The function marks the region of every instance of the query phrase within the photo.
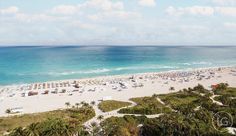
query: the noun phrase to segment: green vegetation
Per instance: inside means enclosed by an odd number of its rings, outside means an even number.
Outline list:
[[[105,117],[103,115],[99,115],[97,118],[99,120],[101,120]]]
[[[225,132],[221,132],[214,129],[211,124],[211,118],[210,113],[209,113],[205,111],[201,110],[196,112],[190,116],[185,116],[187,115],[173,113],[164,115],[159,118],[152,119],[148,119],[144,122],[142,127],[141,128],[140,135],[145,135],[150,136],[155,135],[162,136],[171,135],[184,136],[188,136],[207,135],[205,136],[212,135],[229,135]]]
[[[230,96],[235,93],[236,88],[225,88],[221,86],[221,93],[224,93],[223,97],[228,97],[223,99],[219,98],[219,100],[227,99],[228,105],[221,106],[214,103],[212,101],[209,97],[212,95],[209,90],[204,89],[202,85],[199,85],[193,88],[183,89],[183,91],[162,95],[154,95],[151,97],[134,98],[130,99],[138,104],[138,105],[134,107],[121,109],[119,112],[124,113],[142,113],[144,114],[153,113],[156,105],[156,99],[155,98],[159,97],[166,105],[168,105],[176,111],[174,112],[165,112],[165,114],[159,117],[155,118],[137,117],[133,116],[119,117],[112,117],[107,119],[101,123],[101,126],[105,132],[102,134],[113,135],[127,136],[132,135],[136,136],[140,135],[142,136],[157,135],[161,136],[170,135],[180,135],[178,136],[186,135],[190,136],[201,135],[221,135],[226,136],[231,135],[222,127],[220,132],[213,127],[212,122],[213,115],[218,112],[223,111],[229,113],[233,118],[233,126],[231,127],[236,127],[236,99],[232,99]],[[157,100],[158,106],[166,107],[164,105],[160,104]]]
[[[59,110],[47,112],[40,113],[34,114],[26,114],[18,116],[13,116],[0,118],[0,135],[5,132],[17,128],[13,131],[18,130],[16,131],[23,130],[18,127],[20,127],[24,128],[25,126],[28,130],[28,126],[29,127],[35,123],[38,125],[43,129],[41,126],[44,123],[49,123],[49,124],[55,121],[57,122],[58,121],[63,122],[64,125],[65,123],[65,127],[70,127],[67,125],[78,126],[79,126],[86,121],[90,119],[95,116],[95,112],[93,108],[90,106],[81,106],[83,107],[73,109]],[[40,130],[40,132],[42,131],[44,130]],[[61,118],[60,119],[60,120],[57,119]]]
[[[229,104],[234,101],[231,99],[231,95],[227,95],[229,94],[225,95],[221,95],[214,98],[214,100],[218,101],[225,105],[231,105]]]
[[[101,133],[101,135],[118,136],[138,136],[139,132],[139,128],[136,126],[142,122],[143,122],[146,117],[145,116],[141,117],[129,116],[128,114],[127,116],[121,117],[112,117],[107,119],[100,124],[103,131],[99,133]],[[140,120],[144,119],[143,120],[143,121]]]
[[[70,103],[68,102],[65,103],[65,104],[68,109],[70,107]]]
[[[231,97],[236,97],[236,88],[227,88],[224,90],[217,90],[213,91],[216,93],[214,94],[221,95],[227,95]]]
[[[217,89],[213,90],[215,91],[215,94],[220,95],[214,98],[216,101],[222,102],[225,106],[229,106],[229,108],[236,108],[236,88],[227,88],[223,89]]]
[[[223,85],[223,89],[216,89],[214,90],[215,92],[215,94],[220,95],[214,98],[217,102],[218,101],[225,105],[223,107],[217,106],[214,107],[215,112],[216,111],[224,111],[231,114],[233,118],[233,127],[236,127],[236,98],[235,100],[236,94],[236,88],[224,88],[224,85],[226,86],[228,85],[223,84],[221,84],[221,88],[222,88]],[[213,108],[211,109],[212,111],[213,109]]]
[[[199,85],[193,88],[184,89],[181,91],[174,93],[159,95],[154,94],[152,97],[142,97],[129,99],[138,104],[135,107],[123,108],[119,110],[119,113],[136,114],[144,114],[141,116],[127,115],[123,117],[112,117],[104,119],[105,117],[101,115],[96,118],[101,121],[100,125],[93,121],[90,125],[90,129],[85,129],[82,124],[96,115],[93,109],[89,104],[84,102],[78,103],[74,107],[67,104],[68,109],[29,115],[17,116],[2,118],[0,118],[0,133],[10,130],[9,136],[86,136],[90,135],[95,136],[148,136],[156,135],[161,136],[199,136],[201,135],[206,136],[210,135],[225,136],[232,136],[226,130],[225,128],[217,128],[220,130],[216,130],[213,126],[212,121],[213,116],[218,112],[225,112],[231,115],[233,119],[233,123],[232,127],[236,127],[236,99],[233,98],[236,88],[228,88],[226,84],[219,84],[212,91],[221,96],[215,98],[215,100],[221,101],[224,105],[222,106],[215,103],[209,98],[212,94],[211,91],[205,89],[203,86]],[[131,103],[116,101],[103,101],[98,106],[104,111],[109,111],[130,105]],[[163,114],[154,118],[149,118],[144,115],[157,114],[162,112]],[[165,104],[163,104],[157,99],[161,99]],[[82,108],[78,106],[82,104]],[[90,103],[93,105],[96,103]]]
[[[200,108],[202,104],[211,103],[211,101],[209,97],[212,95],[209,90],[207,90],[201,85],[199,85],[193,88],[184,89],[181,91],[173,93],[165,94],[157,96],[165,103],[165,104],[170,106],[171,108],[180,112],[191,112],[196,108],[200,106]]]
[[[131,105],[132,104],[128,102],[118,101],[112,100],[108,100],[106,101],[102,101],[102,102],[98,104],[98,108],[104,112],[108,112],[114,110],[124,107]]]
[[[133,107],[128,108],[124,108],[118,111],[120,112],[118,113],[140,114],[147,114],[145,115],[164,113],[169,113],[171,112],[171,108],[178,111],[178,112],[187,113],[193,112],[194,108],[195,109],[202,104],[210,105],[208,104],[212,102],[209,98],[210,94],[210,91],[206,90],[202,85],[199,85],[193,88],[183,89],[183,91],[172,93],[167,94],[159,95],[154,94],[152,97],[145,97],[135,98],[129,99],[133,101],[138,104],[137,105]],[[159,98],[166,104],[164,105],[159,102],[157,98]]]
[[[69,136],[78,135],[83,136],[88,135],[88,133],[83,127],[79,126],[75,126],[68,123],[61,119],[57,118],[55,119],[48,119],[40,123],[33,123],[28,126],[25,128],[19,127],[10,132],[9,136]]]
[[[99,133],[103,135],[132,136],[140,136],[138,135],[145,136],[160,136],[173,135],[184,136],[207,135],[229,135],[225,132],[221,132],[214,129],[211,124],[211,117],[209,112],[202,110],[198,111],[190,116],[186,116],[182,114],[173,113],[169,113],[161,116],[158,118],[149,119],[144,116],[138,116],[140,117],[135,116],[113,117],[107,119],[101,123],[101,127],[103,131]]]
[[[219,84],[218,84],[214,86],[212,86],[213,88],[212,89],[215,93],[227,90],[228,88],[228,84],[226,83],[221,83]]]
[[[173,109],[177,109],[182,106],[185,105],[187,105],[191,103],[192,103],[194,108],[195,107],[198,105],[195,105],[195,101],[199,100],[200,98],[197,94],[186,92],[176,92],[178,93],[173,93],[162,95],[159,96],[159,97],[165,104],[170,105]]]
[[[134,98],[130,99],[130,100],[135,102],[137,105],[133,107],[120,109],[118,112],[120,113],[133,114],[144,114],[148,115],[153,114],[157,114],[162,113],[171,112],[171,109],[160,103],[157,99],[156,95],[155,95],[151,97],[144,97]]]

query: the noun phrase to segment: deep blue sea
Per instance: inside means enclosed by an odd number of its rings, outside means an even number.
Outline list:
[[[136,73],[165,71],[186,69],[193,68],[202,68],[220,66],[236,66],[236,47],[181,47],[170,47],[162,46],[164,47],[146,46],[141,47],[139,46],[96,46],[75,46],[53,47],[38,46],[36,47],[0,47],[0,85],[4,85],[26,83],[38,82],[54,80],[68,79],[92,77],[110,75],[115,75]]]

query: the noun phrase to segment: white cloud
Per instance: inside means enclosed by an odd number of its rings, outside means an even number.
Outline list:
[[[107,0],[87,0],[83,2],[76,5],[58,5],[49,9],[38,12],[31,13],[22,11],[18,13],[18,7],[14,15],[10,16],[1,16],[0,26],[4,26],[5,29],[0,30],[0,34],[7,32],[7,34],[0,38],[1,43],[39,43],[49,43],[53,42],[62,43],[79,43],[94,42],[93,39],[95,39],[95,44],[98,39],[104,39],[103,41],[105,42],[108,36],[117,28],[124,29],[123,26],[129,26],[130,22],[131,21],[135,22],[137,18],[142,16],[138,13],[124,8],[123,2],[119,1]],[[5,9],[0,9],[2,13],[14,13],[8,11],[15,11],[7,8]],[[16,39],[16,41],[10,40],[12,39]],[[24,33],[24,36],[21,34]]]
[[[124,5],[127,1],[115,0],[85,0],[73,5],[56,5],[50,8],[51,9],[33,10],[35,12],[24,12],[29,10],[32,8],[23,10],[16,8],[6,8],[0,9],[0,25],[2,29],[0,29],[0,44],[22,44],[26,43],[33,44],[113,44],[180,44],[208,44],[206,43],[219,44],[236,43],[235,36],[236,25],[234,20],[225,16],[235,16],[235,7],[219,6],[209,7],[211,6],[170,7],[165,10],[169,15],[182,16],[187,15],[186,17],[180,18],[174,18],[161,13],[161,9],[155,8],[156,12],[148,11],[143,8],[137,11],[137,9],[128,5]],[[154,0],[148,4],[143,1],[142,6],[155,6],[156,4]],[[206,18],[195,18],[196,15],[201,17],[206,15]],[[209,18],[212,14],[215,18]],[[226,19],[230,22],[224,23]],[[154,13],[158,12],[158,16]],[[137,0],[138,5],[139,0]]]
[[[236,5],[236,0],[212,0],[213,3],[220,5],[232,5],[230,6],[235,5]]]
[[[111,22],[115,20],[125,19],[127,20],[137,18],[142,16],[139,13],[131,11],[126,11],[124,8],[123,2],[119,1],[105,0],[91,0],[83,2],[77,5],[59,5],[52,8],[43,12],[39,13],[29,14],[31,13],[18,12],[18,8],[13,6],[8,8],[2,9],[0,9],[0,13],[3,14],[7,14],[14,13],[14,15],[9,18],[5,17],[1,19],[5,20],[20,21],[20,22],[31,23],[41,21],[39,22],[45,21],[43,22],[57,21],[55,22],[65,21],[66,23],[66,17],[69,20],[74,21],[74,20],[78,21],[85,18],[89,19],[88,22],[92,20],[92,21],[96,21]],[[81,23],[76,22],[81,26],[82,26]],[[84,25],[86,29],[87,26]],[[87,14],[82,14],[85,13]],[[60,15],[62,16],[57,16]]]
[[[236,29],[236,23],[229,22],[225,22],[227,23],[224,23],[224,26],[228,28],[230,28],[233,29],[231,28]]]
[[[216,7],[200,6],[184,7],[178,7],[176,8],[171,6],[166,9],[167,14],[176,16],[187,15],[195,15],[210,16],[215,14],[219,14],[227,16],[236,16],[236,7]]]
[[[65,17],[54,16],[46,13],[31,14],[29,13],[20,12],[18,8],[19,7],[12,6],[7,8],[1,9],[0,10],[0,15],[3,15],[1,19],[1,20],[6,21],[15,22],[13,23],[18,22],[20,21],[21,23],[25,22],[26,23],[36,22],[41,21],[39,22],[46,21],[56,21],[63,20]]]
[[[80,21],[76,20],[72,22],[71,21],[70,25],[75,28],[89,29],[93,29],[97,27],[96,26],[88,23],[84,23]]]
[[[22,13],[18,13],[15,15],[15,19],[17,19],[17,21],[25,22],[27,23],[40,22],[47,21],[45,22],[55,21],[66,20],[65,17],[51,16],[52,15],[42,14],[28,14]]]
[[[216,7],[215,10],[215,12],[219,13],[223,15],[232,16],[236,16],[236,7]]]
[[[109,0],[89,0],[77,5],[59,5],[51,9],[50,12],[54,14],[72,15],[75,14],[82,13],[82,11],[89,10],[107,11],[122,10],[124,9],[124,7],[123,3],[119,1],[117,2],[116,2]]]
[[[141,17],[141,15],[139,13],[126,11],[111,11],[109,12],[101,12],[96,14],[90,15],[88,15],[88,18],[94,21],[104,21],[108,20],[111,21],[111,19],[128,19],[128,20],[132,19],[136,19]]]
[[[196,15],[207,15],[207,16],[215,14],[214,13],[214,8],[210,7],[197,6],[189,7],[183,7],[185,8],[180,7],[176,8],[171,6],[167,8],[166,11],[168,14],[173,15],[177,15],[177,16],[185,14]]]
[[[14,14],[18,13],[19,10],[18,7],[12,6],[7,8],[1,9],[0,10],[0,14]]]
[[[87,18],[94,21],[113,21],[117,19],[128,19],[128,20],[141,17],[141,15],[140,14],[136,12],[130,11],[125,10],[124,7],[123,2],[119,1],[103,0],[89,0],[91,1],[87,1],[79,5],[78,6],[86,12],[87,10],[85,9],[91,9],[95,11],[95,12],[88,14],[87,13]]]
[[[155,0],[139,0],[138,4],[139,2],[139,5],[143,6],[147,6],[152,7],[156,6],[156,4]]]
[[[123,2],[119,1],[115,2],[110,0],[90,0],[88,1],[87,1],[83,3],[78,5],[81,8],[92,8],[102,10],[108,11],[111,10],[123,10],[124,8]]]
[[[76,14],[74,13],[78,12],[78,7],[77,6],[69,5],[61,5],[54,7],[51,11],[52,13],[57,14],[63,14],[67,15],[70,14]]]

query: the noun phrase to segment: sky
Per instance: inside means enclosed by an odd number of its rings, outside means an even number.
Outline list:
[[[0,0],[0,46],[17,45],[236,45],[236,0]]]

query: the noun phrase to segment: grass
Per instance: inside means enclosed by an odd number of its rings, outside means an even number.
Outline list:
[[[232,88],[230,87],[225,90],[219,91],[215,91],[215,94],[220,95],[230,95],[232,97],[236,97],[236,88]]]
[[[169,105],[174,109],[175,109],[180,106],[184,105],[195,104],[194,102],[200,99],[200,97],[196,94],[185,92],[177,92],[175,93],[166,94],[162,95],[159,95],[159,97],[165,104]]]
[[[194,134],[191,132],[196,132],[201,135],[230,135],[224,131],[220,132],[213,128],[212,123],[212,116],[219,111],[223,111],[228,113],[232,116],[233,120],[233,126],[231,127],[236,127],[236,99],[229,99],[230,103],[228,105],[222,106],[214,104],[209,97],[211,96],[210,93],[197,90],[198,89],[189,90],[174,93],[159,95],[154,95],[151,97],[146,97],[132,98],[131,100],[137,103],[137,106],[126,108],[121,109],[118,113],[143,114],[147,114],[145,115],[161,112],[161,107],[167,108],[159,102],[156,98],[159,97],[165,104],[170,105],[170,107],[178,111],[178,113],[172,112],[167,112],[163,115],[159,117],[155,118],[147,118],[143,117],[139,119],[136,117],[131,120],[131,116],[127,118],[122,117],[116,118],[112,117],[105,120],[103,126],[118,126],[114,132],[125,132],[131,136],[133,131],[128,131],[132,129],[132,126],[137,126],[137,124],[143,124],[143,131],[147,135],[189,135]],[[225,99],[234,95],[236,88],[231,88],[221,92],[223,95],[219,96],[214,99],[227,101],[228,99]],[[193,110],[198,106],[202,107],[197,110]],[[204,93],[205,95],[203,96],[199,93]],[[111,127],[104,127],[108,129]]]
[[[71,121],[76,122],[79,124],[81,124],[95,116],[95,112],[93,108],[89,106],[84,106],[77,109],[58,110],[47,112],[38,113],[30,114],[19,115],[6,117],[1,117],[0,120],[0,135],[4,133],[5,132],[20,126],[23,127],[30,125],[32,123],[40,122],[44,121],[49,118],[60,118],[66,120],[64,121],[73,122]]]
[[[228,88],[225,90],[216,90],[215,93],[216,95],[220,95],[214,98],[216,101],[222,102],[224,105],[230,105],[230,102],[232,105],[232,102],[236,101],[232,99],[232,97],[236,97],[236,88]]]
[[[213,99],[216,101],[218,101],[224,104],[227,104],[223,102],[223,98],[225,97],[222,96],[217,96]],[[226,99],[229,99],[227,96]]]
[[[124,107],[131,105],[131,103],[127,102],[112,100],[108,100],[106,101],[102,101],[102,102],[98,104],[98,108],[104,112],[108,112],[111,111]]]
[[[120,110],[119,109],[119,113],[136,114],[148,114],[146,115],[157,114],[162,113],[171,112],[171,109],[160,103],[156,98],[157,97],[139,97],[137,98],[133,98],[129,99],[131,100],[138,104],[137,105],[133,107],[128,108],[124,108]]]

